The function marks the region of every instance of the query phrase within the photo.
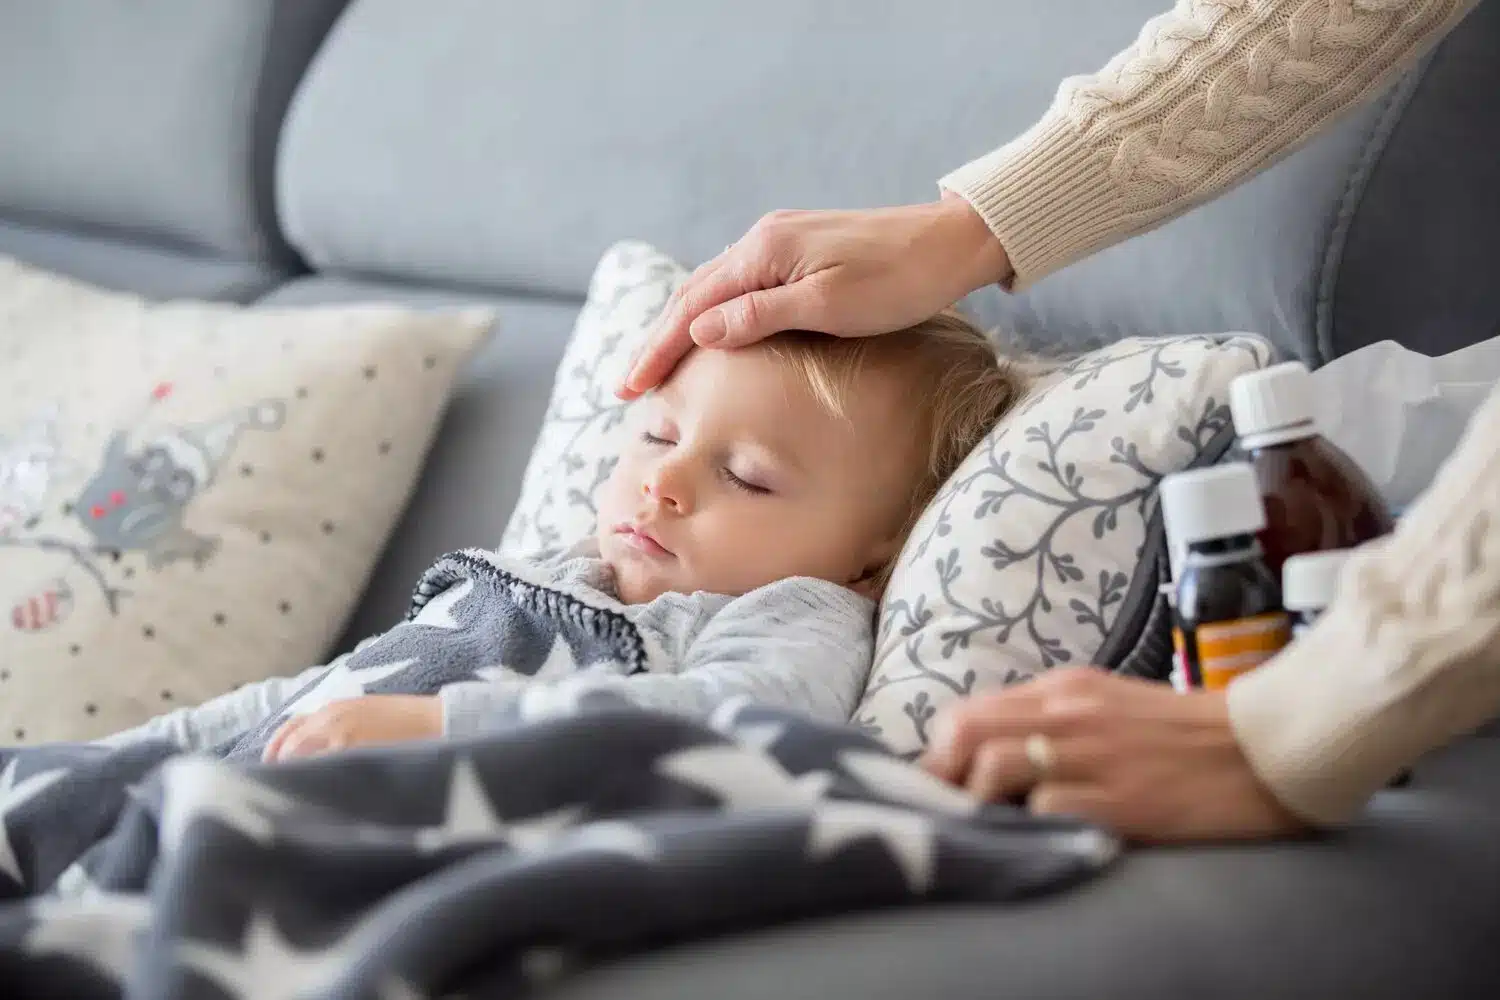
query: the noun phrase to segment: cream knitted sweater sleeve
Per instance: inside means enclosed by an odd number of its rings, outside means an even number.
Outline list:
[[[1389,779],[1420,756],[1500,715],[1500,391],[1497,387],[1471,421],[1464,438],[1428,490],[1402,519],[1393,535],[1356,552],[1341,575],[1338,598],[1314,628],[1275,660],[1231,683],[1227,700],[1234,733],[1255,771],[1284,805],[1314,824],[1333,824],[1346,819]]]
[[[1172,10],[1148,22],[1135,42],[1094,75],[1065,80],[1049,110],[1035,125],[1006,145],[959,168],[940,181],[942,187],[966,198],[986,221],[1011,259],[1015,286],[1023,286],[1101,248],[1150,229],[1210,199],[1284,155],[1399,74],[1456,25],[1479,0],[1179,0]]]

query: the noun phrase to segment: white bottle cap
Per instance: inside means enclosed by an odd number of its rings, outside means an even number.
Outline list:
[[[1313,436],[1318,433],[1310,373],[1304,363],[1293,361],[1237,376],[1231,383],[1229,393],[1232,419],[1242,447],[1257,448]]]
[[[1334,550],[1293,556],[1284,563],[1282,572],[1283,604],[1286,610],[1294,612],[1318,612],[1328,607],[1336,594],[1339,576],[1350,554],[1350,550]]]
[[[1168,536],[1175,545],[1186,547],[1199,542],[1259,532],[1266,524],[1263,502],[1253,469],[1248,463],[1237,462],[1171,474],[1163,479],[1160,486],[1161,503]]]

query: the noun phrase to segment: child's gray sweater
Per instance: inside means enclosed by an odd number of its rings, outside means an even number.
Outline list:
[[[569,699],[580,690],[607,688],[642,706],[703,718],[732,697],[788,708],[828,722],[847,722],[863,690],[873,650],[873,603],[845,588],[809,577],[782,580],[736,598],[707,593],[667,593],[644,605],[619,604],[611,570],[590,541],[536,566],[548,582],[613,606],[666,655],[659,659],[671,667],[627,676],[597,671],[550,671],[546,663],[530,678],[497,669],[494,681],[466,681],[424,693],[442,698],[445,736],[475,736],[520,714],[533,717],[553,698]],[[272,719],[327,666],[317,666],[292,677],[274,678],[239,689],[197,707],[180,709],[100,742],[111,745],[163,738],[186,750],[210,750]]]

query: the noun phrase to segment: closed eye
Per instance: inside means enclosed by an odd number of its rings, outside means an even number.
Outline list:
[[[737,475],[726,466],[722,471],[724,477],[731,485],[748,493],[759,495],[769,495],[772,491],[765,487],[746,480]]]
[[[658,446],[665,446],[675,444],[671,440],[661,437],[660,437],[648,431],[641,433],[641,440],[646,444]]]

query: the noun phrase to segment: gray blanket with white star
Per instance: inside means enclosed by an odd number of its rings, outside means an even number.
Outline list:
[[[163,998],[517,996],[581,964],[667,941],[823,913],[926,900],[1005,900],[1060,888],[1105,866],[1116,845],[1100,831],[999,806],[982,807],[886,752],[864,733],[744,702],[726,705],[707,723],[633,707],[609,690],[580,689],[481,738],[366,749],[292,764],[260,765],[253,758],[281,717],[207,755],[184,755],[165,743],[0,749],[0,978],[6,997]],[[387,676],[399,693],[431,693],[432,685],[469,679],[475,662],[521,662],[504,644],[564,640],[582,662],[644,663],[643,639],[623,616],[509,575],[493,563],[459,555],[443,559],[417,589],[412,619],[435,597],[461,585],[489,608],[464,628],[395,628],[343,666],[390,663],[395,641],[416,669]]]

